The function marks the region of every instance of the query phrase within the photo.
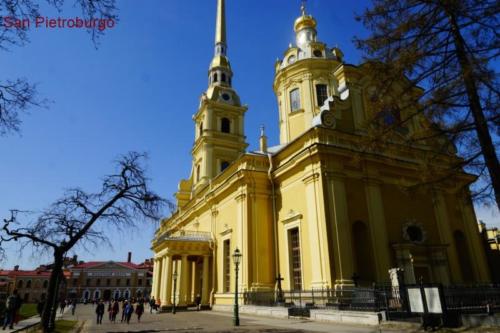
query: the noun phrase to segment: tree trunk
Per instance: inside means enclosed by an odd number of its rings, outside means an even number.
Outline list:
[[[474,69],[465,48],[465,42],[460,32],[454,13],[448,10],[454,38],[454,42],[456,49],[456,53],[462,70],[462,74],[471,110],[474,120],[475,127],[478,138],[485,163],[488,169],[493,188],[498,209],[500,210],[500,163],[496,154],[495,148],[490,134],[487,122],[480,102],[476,80],[474,76]]]
[[[60,279],[62,275],[63,271],[63,253],[56,249],[54,252],[54,265],[51,274],[48,288],[46,301],[42,315],[41,321],[41,325],[44,333],[52,332],[55,327],[55,317],[57,312],[58,300],[58,295]]]

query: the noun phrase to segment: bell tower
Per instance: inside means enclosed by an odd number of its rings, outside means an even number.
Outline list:
[[[196,190],[206,184],[225,169],[245,151],[248,145],[245,141],[244,130],[244,115],[247,110],[247,106],[242,106],[238,95],[232,87],[233,73],[227,55],[226,25],[225,14],[225,0],[217,0],[217,12],[214,56],[209,67],[208,76],[208,89],[201,96],[198,112],[192,117],[195,123],[195,141],[192,150],[192,188]]]
[[[294,21],[295,45],[290,44],[284,55],[283,59],[278,59],[275,65],[274,91],[277,97],[279,112],[280,144],[286,144],[292,141],[314,126],[314,122],[320,115],[324,104],[330,96],[340,96],[344,88],[338,74],[338,70],[343,63],[343,54],[337,47],[331,48],[317,39],[317,22],[315,18],[306,12],[305,3],[302,3],[300,16]],[[333,124],[334,120],[329,122]]]

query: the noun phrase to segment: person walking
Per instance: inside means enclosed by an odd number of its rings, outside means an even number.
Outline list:
[[[195,298],[195,302],[197,310],[198,311],[200,311],[201,307],[201,298],[200,294],[197,294]]]
[[[71,306],[71,312],[73,316],[75,315],[76,307],[77,304],[76,299],[73,299],[70,306]]]
[[[156,302],[154,296],[149,300],[150,312],[151,315],[154,308],[155,308]]]
[[[112,321],[112,314],[113,316],[112,309],[112,302],[111,300],[107,301],[109,302],[108,305],[107,309],[108,313],[108,317],[109,321]]]
[[[130,303],[128,303],[125,309],[126,315],[126,320],[127,324],[129,324],[131,317],[134,312],[134,307],[131,301]]]
[[[125,299],[122,303],[122,311],[121,322],[124,322],[126,319],[126,308],[128,304],[128,301],[126,300]]]
[[[42,316],[44,305],[45,307],[45,297],[43,294],[42,297],[38,303],[37,304],[37,312],[40,317]]]
[[[135,313],[136,312],[138,319],[139,324],[140,322],[141,317],[144,312],[144,304],[142,300],[141,300],[136,307]]]
[[[119,311],[119,304],[118,300],[116,300],[113,302],[112,311],[112,322],[116,322],[116,317]]]
[[[18,297],[17,290],[14,290],[12,294],[7,299],[5,305],[5,311],[4,318],[3,329],[4,331],[8,325],[10,329],[13,329],[18,303]]]
[[[60,314],[63,314],[64,312],[64,310],[66,306],[66,300],[61,300],[60,303]]]
[[[102,324],[102,320],[105,310],[105,306],[102,300],[101,299],[96,307],[97,323],[98,324]]]

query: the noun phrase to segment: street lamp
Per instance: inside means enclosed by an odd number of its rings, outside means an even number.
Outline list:
[[[172,314],[176,314],[176,285],[178,274],[176,269],[173,274],[173,281],[174,285],[173,290],[173,301]]]
[[[234,309],[234,313],[233,322],[234,326],[240,326],[239,319],[238,296],[238,273],[239,265],[241,261],[242,254],[240,252],[238,248],[236,248],[232,256],[234,264],[235,264],[235,292]]]

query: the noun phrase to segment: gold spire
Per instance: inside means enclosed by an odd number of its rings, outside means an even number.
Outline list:
[[[226,44],[226,32],[225,11],[225,0],[218,0],[217,3],[217,12],[216,31],[215,44]]]

